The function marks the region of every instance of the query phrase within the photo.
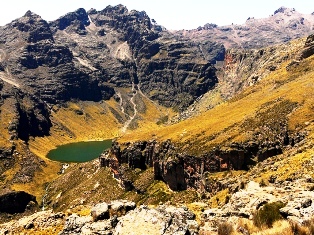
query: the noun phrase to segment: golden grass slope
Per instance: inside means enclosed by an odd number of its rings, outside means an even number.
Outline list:
[[[0,116],[0,147],[5,148],[9,148],[14,144],[19,155],[15,156],[14,165],[6,170],[2,175],[3,179],[0,185],[8,187],[14,190],[22,190],[34,195],[37,197],[37,201],[40,202],[47,184],[56,178],[61,166],[59,162],[52,161],[46,158],[49,151],[62,144],[84,141],[111,139],[116,138],[122,134],[121,129],[126,121],[129,117],[123,113],[121,107],[117,101],[113,99],[106,101],[97,102],[81,101],[75,101],[53,107],[50,116],[53,125],[50,130],[49,136],[35,138],[31,137],[28,143],[18,140],[10,140],[10,134],[8,128],[11,122],[18,119],[14,106],[16,100],[9,98],[4,100],[4,102],[1,107]],[[151,128],[156,128],[158,120],[166,114],[172,115],[172,111],[158,105],[147,99],[144,95],[137,93],[136,97],[142,104],[142,108],[138,113],[135,119],[138,127],[147,126]],[[21,170],[21,159],[28,157],[29,151],[40,157],[44,162],[40,167],[40,170],[35,173],[32,182],[24,183],[12,183],[16,174]],[[131,91],[123,91],[127,93]]]
[[[113,99],[108,101],[96,102],[83,101],[75,102],[70,102],[65,106],[59,108],[55,107],[51,117],[53,125],[49,136],[41,137],[37,137],[30,141],[29,145],[32,152],[41,157],[45,158],[48,152],[60,145],[68,143],[83,141],[100,140],[118,138],[121,134],[121,129],[128,118],[121,112],[121,108],[117,102]],[[156,128],[158,119],[167,113],[172,113],[172,111],[156,104],[139,94],[138,95],[145,107],[142,112],[138,112],[136,119],[138,127],[147,126],[152,129]],[[122,117],[122,121],[117,119],[112,110]]]
[[[219,105],[214,108],[203,113],[198,116],[170,126],[160,126],[153,131],[143,129],[139,131],[137,130],[120,138],[120,142],[150,139],[153,137],[160,140],[170,139],[182,145],[182,149],[191,152],[198,153],[209,150],[214,146],[234,142],[242,142],[251,140],[254,131],[249,126],[243,125],[247,119],[251,119],[260,120],[257,115],[263,111],[266,115],[268,109],[271,110],[271,104],[280,104],[280,102],[295,104],[295,107],[290,112],[284,116],[272,109],[273,114],[278,118],[287,119],[289,131],[298,131],[302,130],[307,131],[309,139],[313,139],[314,135],[314,68],[314,58],[313,56],[301,62],[299,66],[288,72],[286,69],[287,63],[282,64],[281,68],[270,74],[257,84],[248,88],[230,100]],[[260,127],[268,123],[259,123]],[[291,106],[287,105],[290,110]]]

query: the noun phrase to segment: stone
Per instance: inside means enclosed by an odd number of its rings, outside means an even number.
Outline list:
[[[78,234],[80,233],[82,228],[87,224],[91,223],[93,220],[94,219],[90,216],[83,216],[81,217],[76,214],[73,214],[68,217],[67,218],[64,227],[63,231],[59,234],[61,235],[77,233]]]
[[[301,207],[303,208],[307,208],[311,206],[312,204],[312,199],[308,198],[309,199],[305,199],[305,200],[301,202]]]
[[[284,217],[292,216],[296,217],[300,217],[301,214],[300,214],[299,210],[298,210],[294,208],[288,207],[283,207],[285,208],[281,208],[280,211],[281,214],[285,216]]]
[[[133,202],[125,200],[114,200],[116,201],[111,201],[110,205],[109,203],[110,211],[110,215],[111,217],[116,216],[120,217],[126,214],[130,211],[135,209],[136,208],[136,204]]]
[[[94,221],[109,219],[110,217],[109,211],[109,207],[107,203],[102,203],[95,205],[91,210],[91,215]]]
[[[149,208],[142,206],[131,211],[124,216],[120,218],[115,230],[114,235],[135,234],[150,234],[154,235],[161,234],[178,234],[198,234],[194,232],[199,230],[195,223],[191,221],[187,222],[185,215],[191,213],[181,208],[177,211],[173,208],[166,210],[165,211],[165,207],[161,207],[154,209]]]
[[[112,235],[113,233],[112,226],[110,222],[111,221],[100,221],[96,222],[90,223],[84,225],[81,229],[80,234],[93,234],[108,235]]]
[[[34,228],[34,223],[32,222],[27,223],[24,227],[26,229],[30,229]]]
[[[308,36],[305,43],[304,47],[300,53],[299,54],[298,59],[301,60],[305,59],[313,55],[314,53],[314,34],[312,34]]]

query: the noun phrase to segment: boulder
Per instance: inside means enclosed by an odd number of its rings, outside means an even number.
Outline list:
[[[173,208],[167,210],[163,207],[153,209],[143,206],[142,206],[130,212],[120,219],[117,225],[114,233],[115,235],[138,234],[147,234],[158,235],[165,234],[169,235],[175,234],[179,235],[180,234],[184,235],[187,234],[197,234],[198,229],[197,224],[187,219],[192,217],[187,210],[183,209],[179,209],[177,210]]]
[[[76,214],[71,214],[66,220],[63,231],[59,234],[61,235],[72,234],[80,234],[81,232],[82,227],[89,223],[90,223],[93,221],[93,217],[89,216],[84,216],[80,217],[80,216]]]
[[[113,229],[111,221],[97,221],[99,222],[88,223],[83,226],[80,231],[80,234],[95,234],[108,235],[112,235],[113,233]]]
[[[136,207],[136,206],[135,202],[133,202],[125,200],[114,200],[116,201],[112,201],[109,205],[110,211],[110,215],[111,217],[116,216],[120,217],[126,214],[130,211],[135,209]]]
[[[95,205],[91,210],[91,215],[93,219],[93,221],[104,220],[104,219],[108,219],[110,218],[109,211],[109,207],[107,203],[102,203]]]

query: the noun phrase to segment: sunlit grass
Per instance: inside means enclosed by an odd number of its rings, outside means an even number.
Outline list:
[[[209,150],[214,146],[229,143],[233,141],[240,142],[249,141],[252,137],[252,130],[241,128],[241,124],[248,118],[257,119],[256,114],[262,110],[269,110],[264,105],[271,102],[287,101],[292,103],[295,102],[297,107],[290,115],[282,116],[282,120],[287,119],[289,125],[288,127],[291,131],[295,131],[296,127],[303,126],[307,121],[309,126],[313,121],[313,106],[310,97],[314,97],[313,90],[314,70],[313,72],[314,58],[311,57],[301,62],[300,67],[292,71],[287,72],[285,68],[288,63],[283,64],[281,68],[270,74],[263,80],[254,86],[248,88],[238,95],[229,101],[221,104],[195,117],[170,126],[158,126],[154,131],[142,129],[134,131],[120,138],[121,142],[155,138],[161,140],[170,139],[181,144],[182,148],[195,153]]]

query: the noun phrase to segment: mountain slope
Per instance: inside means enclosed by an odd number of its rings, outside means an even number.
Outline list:
[[[192,30],[178,31],[179,34],[185,37],[192,39],[197,38],[197,40],[210,40],[222,43],[227,48],[244,48],[248,49],[255,48],[260,48],[289,41],[298,38],[302,35],[310,34],[314,29],[314,14],[303,14],[298,12],[293,8],[281,7],[272,14],[268,18],[256,19],[253,17],[249,17],[245,23],[241,25],[218,26],[214,24],[207,24],[197,29]]]
[[[205,37],[190,39],[165,30],[150,21],[145,12],[128,11],[122,4],[114,7],[110,6],[101,11],[79,9],[48,23],[32,12],[28,12],[22,17],[5,26],[0,28],[0,119],[1,193],[9,190],[24,190],[36,196],[38,202],[58,210],[63,210],[83,204],[93,204],[102,199],[107,201],[119,198],[126,198],[140,203],[157,204],[161,202],[180,203],[212,198],[205,205],[216,205],[227,200],[239,185],[240,180],[268,180],[272,174],[281,180],[294,179],[303,174],[302,167],[311,161],[313,138],[313,36],[283,44],[256,49],[257,44],[241,45],[252,49],[225,49],[221,43],[208,41]],[[102,165],[108,168],[99,168],[98,160],[82,164],[72,164],[64,174],[57,175],[62,165],[45,158],[48,152],[59,145],[71,142],[117,138],[110,150],[102,155]],[[291,20],[301,16],[293,10],[282,9],[269,19],[270,24],[282,14],[291,14]],[[308,32],[308,21],[294,28],[295,38]],[[189,114],[172,122],[175,111],[184,111],[190,105]],[[260,169],[274,161],[279,165],[277,173],[270,168],[268,173]],[[314,176],[313,169],[309,168],[307,174]],[[289,163],[296,165],[296,169],[289,169]],[[281,33],[278,42],[286,40]],[[278,37],[277,32],[269,37]],[[249,37],[260,31],[253,31]]]
[[[252,86],[247,88],[231,99],[199,115],[172,125],[160,126],[153,130],[145,130],[145,127],[135,130],[120,137],[110,151],[104,154],[104,165],[110,168],[119,183],[128,191],[122,197],[141,202],[157,203],[165,200],[177,204],[176,191],[184,192],[186,203],[195,200],[195,190],[205,198],[211,198],[208,203],[217,206],[216,198],[221,202],[225,201],[228,193],[233,194],[239,186],[240,182],[247,182],[251,180],[268,182],[271,176],[276,178],[279,182],[289,180],[298,180],[305,172],[310,177],[314,177],[314,171],[312,167],[303,168],[312,159],[314,138],[313,83],[314,73],[313,68],[314,56],[301,60],[298,64],[291,68],[288,61],[280,65],[277,70],[272,72],[261,81]],[[69,169],[68,173],[57,180],[51,185],[49,196],[53,202],[61,189],[61,182],[69,182],[73,191],[76,187],[70,183],[75,179],[77,171]],[[73,196],[65,192],[57,199],[58,203],[72,204]],[[79,187],[84,191],[94,185],[81,183]],[[299,54],[303,51],[304,47],[299,47]],[[97,181],[97,176],[94,180],[88,179],[91,183]],[[277,168],[271,168],[275,164]],[[165,184],[174,192],[170,191]],[[267,166],[267,171],[263,170]]]

